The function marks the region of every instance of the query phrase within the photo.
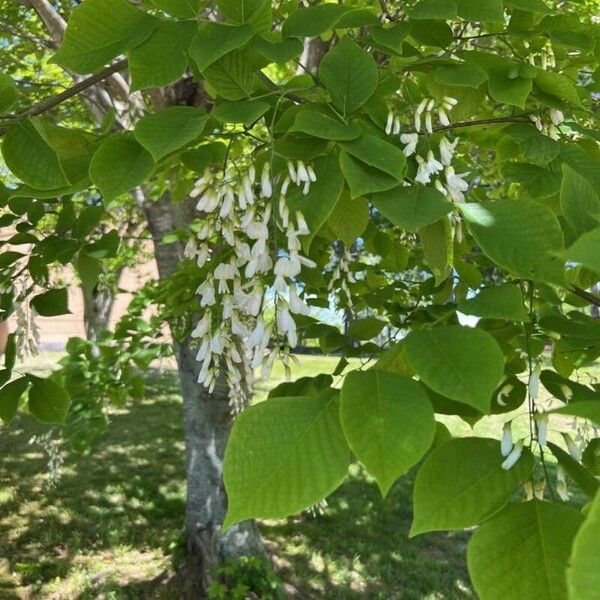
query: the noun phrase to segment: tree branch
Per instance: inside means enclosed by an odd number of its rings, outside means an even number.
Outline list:
[[[600,297],[594,294],[576,286],[572,285],[569,289],[574,294],[590,303],[592,306],[600,307]]]
[[[447,126],[441,126],[433,127],[433,132],[446,131],[458,128],[462,128],[480,125],[496,124],[501,123],[519,123],[523,122],[527,123],[531,122],[528,116],[524,115],[516,115],[518,116],[506,117],[502,117],[465,121],[452,123]],[[427,132],[412,132],[421,135],[427,135]]]
[[[45,99],[16,115],[10,116],[0,117],[5,120],[12,122],[17,122],[29,117],[42,114],[91,87],[121,70],[127,66],[127,59],[122,59],[106,67],[95,74],[88,77],[82,80],[58,94]]]

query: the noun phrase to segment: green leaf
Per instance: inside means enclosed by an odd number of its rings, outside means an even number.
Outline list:
[[[480,329],[457,326],[445,326],[411,332],[405,341],[406,357],[422,381],[436,392],[451,399],[471,406],[485,413],[489,413],[492,394],[499,383],[503,373],[505,359],[501,349],[495,339],[488,333]]]
[[[492,438],[454,438],[433,451],[421,466],[416,476],[413,495],[414,507],[414,518],[410,533],[411,536],[431,531],[466,529],[479,524],[502,508],[510,499],[519,486],[530,477],[534,464],[533,455],[527,449],[516,464],[509,471],[502,468],[503,459],[500,449],[500,443]]]
[[[314,396],[302,397],[272,398],[248,408],[238,416],[234,423],[225,454],[224,467],[224,480],[229,502],[223,529],[227,529],[235,523],[251,518],[283,518],[319,501],[335,490],[346,476],[350,460],[350,452],[342,430],[339,414],[339,399],[334,395],[330,397]]]
[[[375,317],[365,317],[351,322],[349,329],[349,335],[354,338],[360,340],[369,340],[375,338],[382,330],[386,325],[385,321],[380,320]]]
[[[532,89],[532,79],[519,76],[512,78],[512,72],[516,65],[508,64],[509,65],[500,66],[493,68],[488,71],[488,87],[490,96],[498,102],[518,107],[524,109],[526,101]]]
[[[561,448],[548,441],[548,446],[552,453],[563,468],[571,480],[577,484],[584,493],[593,498],[600,486],[598,481],[588,470]]]
[[[181,19],[193,18],[197,16],[200,9],[200,0],[150,0],[156,7],[168,14]]]
[[[65,420],[71,401],[68,392],[62,387],[50,379],[43,379],[36,377],[30,377],[31,383],[28,399],[28,407],[30,412],[38,421],[49,424],[63,424]]]
[[[282,31],[284,37],[315,37],[335,28],[347,28],[360,27],[377,23],[377,16],[370,10],[347,7],[332,3],[326,3],[319,5],[301,8],[292,13],[283,24]]]
[[[567,221],[579,232],[583,232],[592,230],[598,228],[598,217],[600,217],[600,197],[589,181],[575,171],[567,164],[562,164],[563,175],[560,193],[560,203],[563,214]]]
[[[597,400],[583,400],[569,403],[565,406],[553,410],[552,413],[563,414],[587,419],[600,426],[600,399]]]
[[[443,218],[452,210],[453,206],[441,193],[431,187],[414,185],[409,187],[400,186],[386,192],[372,195],[370,199],[373,204],[382,215],[395,225],[409,231],[416,231],[424,226],[433,224]]]
[[[552,10],[541,0],[503,0],[506,6],[514,9],[518,9],[523,11],[527,11],[535,13],[548,14],[552,13]]]
[[[435,277],[436,285],[440,284],[448,278],[452,270],[454,257],[453,236],[453,231],[449,218],[443,218],[433,223],[425,226],[419,229],[419,237],[424,256],[425,262]]]
[[[517,285],[508,283],[497,286],[487,287],[480,290],[478,294],[472,298],[462,300],[458,304],[458,310],[464,314],[493,319],[502,319],[516,321],[524,321],[528,320],[528,315],[525,308],[521,290]]]
[[[565,102],[576,107],[581,107],[581,101],[577,92],[577,88],[569,77],[563,74],[537,68],[535,83],[536,87],[546,94],[553,96],[562,102]]]
[[[334,106],[346,114],[355,110],[364,104],[371,96],[377,87],[378,79],[378,69],[373,57],[367,52],[363,50],[348,37],[345,37],[328,52],[322,60],[319,69],[319,76],[329,93]]]
[[[70,184],[66,176],[57,154],[44,138],[31,120],[27,119],[10,125],[4,136],[2,144],[2,154],[7,166],[15,176],[25,183],[36,189],[47,190],[69,186]]]
[[[344,180],[335,156],[331,155],[316,158],[312,165],[318,180],[312,184],[307,195],[303,195],[301,188],[293,188],[288,191],[287,201],[291,214],[300,209],[306,220],[311,233],[303,238],[303,245],[306,251],[321,227],[325,224],[332,213],[341,195],[344,185]]]
[[[342,151],[339,156],[339,163],[344,176],[350,188],[352,198],[368,195],[375,192],[385,191],[394,187],[398,184],[398,179],[377,169],[368,166],[362,162],[356,159],[346,152]]]
[[[67,68],[81,74],[90,73],[102,67],[111,60],[142,42],[154,29],[159,24],[158,20],[136,8],[124,0],[87,0],[75,8],[71,14],[61,47],[54,57],[54,61]]]
[[[199,70],[203,71],[208,67],[219,59],[232,51],[240,48],[246,44],[252,37],[252,30],[248,25],[234,26],[212,22],[210,23],[202,23],[192,41],[189,50],[191,58],[194,60]]]
[[[252,39],[252,48],[256,49],[260,54],[270,62],[274,62],[278,64],[284,64],[301,55],[303,48],[302,42],[298,39],[269,40],[259,36]]]
[[[382,371],[353,372],[346,376],[341,395],[341,416],[344,432],[352,450],[377,482],[384,497],[397,478],[406,472],[421,459],[432,443],[436,428],[433,410],[425,392],[416,382],[406,377]]]
[[[482,525],[474,534],[469,544],[467,552],[468,567],[476,592],[482,600],[505,600],[509,598],[533,600],[567,599],[565,576],[572,541],[582,521],[580,514],[574,508],[534,500],[509,506]]]
[[[211,116],[224,123],[241,123],[247,126],[251,126],[255,122],[269,110],[270,105],[265,102],[257,100],[247,100],[249,101],[226,102],[222,102],[211,112]]]
[[[592,231],[587,232],[577,239],[573,245],[565,251],[565,255],[569,260],[574,261],[600,274],[600,229],[597,228]]]
[[[135,138],[152,156],[156,162],[165,156],[177,150],[198,138],[204,129],[208,118],[204,110],[198,107],[175,106],[164,109],[159,112],[140,119],[135,128]]]
[[[113,258],[117,255],[121,239],[116,229],[113,229],[94,242],[87,244],[83,247],[83,251],[90,257],[98,259]]]
[[[368,202],[363,198],[351,198],[349,193],[344,192],[335,206],[327,221],[327,225],[333,233],[335,239],[340,239],[349,247],[357,238],[363,234],[369,222],[369,209]]]
[[[61,315],[70,313],[68,306],[68,292],[67,288],[55,288],[42,293],[35,296],[31,299],[30,304],[40,316],[48,317]]]
[[[82,287],[88,294],[92,293],[99,279],[99,277],[102,272],[102,265],[99,259],[91,257],[84,253],[80,252],[75,266],[77,274],[80,278]]]
[[[498,265],[525,279],[558,283],[564,283],[563,261],[554,254],[564,247],[562,232],[559,222],[549,208],[535,201],[522,199],[515,201],[486,202],[481,204],[469,203],[459,206],[473,236],[486,255]]]
[[[17,412],[20,400],[29,385],[28,377],[22,377],[10,382],[0,389],[0,419],[7,425],[11,423]]]
[[[576,535],[573,543],[566,574],[569,600],[593,600],[597,598],[600,587],[600,570],[598,566],[600,562],[600,493],[597,493],[584,521]]]
[[[496,22],[503,22],[504,18],[504,9],[502,0],[456,0],[458,16],[471,21]]]
[[[246,53],[239,51],[235,51],[228,54],[214,63],[204,71],[204,75],[207,82],[214,88],[218,95],[228,100],[238,100],[249,97],[254,90],[257,81],[254,74],[254,70],[249,61]]]
[[[196,31],[195,22],[183,21],[161,23],[145,41],[131,50],[128,55],[129,61],[129,67],[132,79],[131,91],[154,87],[165,86],[179,79],[186,70],[188,63],[188,48]]]
[[[189,169],[202,174],[207,167],[212,166],[217,166],[222,167],[227,153],[227,145],[221,142],[211,142],[213,143],[204,144],[194,149],[184,152],[181,156],[182,163]]]
[[[340,143],[346,152],[366,164],[382,171],[401,181],[405,171],[406,165],[406,158],[403,152],[396,146],[374,135],[364,134],[354,141],[344,142]]]
[[[410,9],[408,13],[411,18],[416,19],[424,19],[441,20],[452,19],[457,16],[457,3],[453,0],[420,0],[414,7]]]
[[[6,112],[15,104],[18,98],[18,92],[14,81],[8,74],[0,72],[0,114]]]
[[[400,23],[385,27],[375,27],[371,29],[371,36],[373,40],[378,46],[395,54],[401,54],[403,43],[410,31],[410,25],[407,23]]]
[[[433,72],[433,77],[436,82],[441,85],[464,87],[478,88],[488,79],[488,75],[486,71],[475,63],[470,63],[466,62],[461,64],[451,65],[443,65],[436,68]]]
[[[361,128],[355,124],[346,124],[335,117],[310,108],[298,112],[293,125],[290,129],[291,132],[302,132],[319,138],[342,141],[356,139],[361,133]]]
[[[221,13],[228,21],[238,24],[248,23],[254,27],[254,29],[261,31],[270,29],[271,19],[271,4],[270,0],[218,0],[217,4]]]
[[[94,155],[90,164],[90,177],[106,199],[110,200],[144,182],[152,171],[154,164],[152,157],[134,138],[127,135],[113,135],[105,140],[99,147]]]

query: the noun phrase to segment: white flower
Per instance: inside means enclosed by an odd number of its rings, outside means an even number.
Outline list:
[[[214,278],[218,281],[218,292],[222,294],[228,292],[228,287],[227,280],[233,280],[236,276],[240,276],[237,267],[232,263],[220,263],[215,269],[213,274]]]
[[[505,460],[502,464],[502,469],[506,470],[510,470],[517,462],[521,456],[523,450],[524,444],[524,439],[521,439],[516,443],[511,451]]]
[[[550,110],[550,117],[552,122],[556,127],[564,122],[564,114],[559,109],[553,108],[551,109]]]
[[[451,142],[444,136],[440,141],[439,147],[440,151],[441,161],[443,165],[448,166],[450,165],[454,156],[457,145],[459,141],[459,138],[455,138],[453,142]]]
[[[268,239],[269,235],[268,227],[264,223],[255,221],[251,221],[245,228],[245,232],[248,237],[253,240],[264,240]]]
[[[414,126],[416,131],[419,132],[420,132],[421,128],[421,116],[419,113],[415,113],[414,120]]]
[[[426,162],[421,156],[417,155],[416,158],[418,165],[417,173],[415,179],[417,181],[423,184],[429,183],[431,179],[431,176]]]
[[[568,386],[562,383],[559,387],[566,401],[568,402],[572,399],[573,393],[572,389]]]
[[[445,126],[449,126],[450,125],[450,121],[444,108],[438,108],[438,117],[441,124]]]
[[[432,134],[433,132],[432,121],[432,117],[431,112],[427,112],[425,115],[425,128],[428,133]]]
[[[309,183],[311,181],[310,178],[308,171],[305,165],[302,161],[299,161],[297,167],[297,172],[298,180],[301,182]]]
[[[293,284],[289,289],[289,307],[291,312],[297,314],[304,315],[308,315],[310,312],[308,305],[299,297],[295,286]]]
[[[543,124],[540,117],[537,115],[532,115],[534,114],[530,115],[529,114],[529,119],[534,123],[537,130],[541,132],[543,131]]]
[[[448,191],[444,186],[439,179],[436,179],[433,186],[445,196],[449,195],[448,194]]]
[[[292,161],[290,159],[287,164],[288,168],[289,176],[292,182],[297,183],[298,181],[298,177],[297,172],[294,165]]]
[[[540,375],[540,368],[538,367],[531,372],[529,379],[529,397],[534,400],[536,400],[538,396],[539,391]]]
[[[191,333],[191,337],[196,338],[200,338],[204,336],[210,329],[212,321],[211,316],[211,312],[207,311]]]
[[[416,115],[420,115],[424,112],[430,101],[428,98],[423,98],[416,110]]]
[[[442,171],[444,167],[435,157],[433,151],[430,150],[427,155],[427,169],[430,174],[434,175]]]
[[[458,100],[455,98],[447,96],[446,95],[443,99],[443,106],[445,109],[450,111],[458,104]]]
[[[393,129],[394,123],[394,115],[392,111],[391,110],[388,114],[387,119],[385,130],[386,134],[389,135],[391,134]]]
[[[208,279],[198,287],[197,292],[200,296],[200,304],[202,307],[211,306],[216,303],[215,296],[215,292],[214,285],[212,279]]]
[[[573,458],[577,461],[581,461],[582,457],[581,451],[571,436],[567,433],[562,433],[564,439],[567,446],[569,452]]]
[[[308,225],[301,211],[295,211],[295,215],[298,227],[297,234],[300,235],[308,235],[310,232]]]
[[[408,157],[415,153],[419,138],[418,133],[413,133],[411,134],[402,134],[400,137],[401,143],[405,144],[404,153],[406,157]]]
[[[266,333],[266,326],[262,317],[257,319],[255,328],[251,334],[246,341],[246,348],[250,349],[260,345]]]
[[[295,322],[290,313],[287,306],[282,303],[277,310],[276,317],[278,328],[281,333],[286,334],[289,345],[293,348],[297,345],[297,331]]]
[[[317,177],[315,172],[312,166],[310,165],[309,164],[306,168],[310,181],[311,182],[313,183],[317,181]]]
[[[270,198],[272,195],[272,183],[270,175],[270,165],[267,161],[263,168],[261,179],[261,191],[264,198]]]
[[[512,430],[512,422],[510,421],[505,423],[503,429],[503,434],[501,442],[501,455],[506,458],[510,453],[513,447]]]
[[[537,437],[539,445],[543,448],[547,447],[548,424],[548,413],[543,413],[536,415],[535,419],[537,430]]]
[[[462,177],[468,173],[456,174],[452,166],[447,166],[445,172],[447,189],[451,197],[454,202],[464,202],[465,197],[464,192],[468,191],[469,185]]]
[[[295,277],[300,274],[301,269],[301,265],[299,261],[290,259],[286,257],[282,257],[277,260],[274,269],[274,274],[277,276],[281,276],[291,278]]]
[[[232,190],[228,190],[224,197],[224,199],[219,212],[219,216],[222,218],[226,218],[231,216],[233,209],[235,196]]]

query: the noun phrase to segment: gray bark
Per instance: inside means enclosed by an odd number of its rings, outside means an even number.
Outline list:
[[[115,298],[113,291],[107,287],[96,286],[91,291],[81,286],[83,301],[84,314],[83,314],[86,337],[89,341],[93,342],[97,341],[101,332],[108,329],[110,317]]]
[[[264,553],[262,542],[256,523],[249,521],[236,525],[223,534],[221,530],[227,507],[227,500],[222,478],[223,456],[233,419],[228,403],[228,391],[222,380],[210,394],[196,382],[200,364],[195,360],[195,353],[188,340],[174,343],[183,400],[184,421],[186,436],[186,462],[187,492],[185,532],[187,550],[185,563],[181,573],[187,598],[206,598],[206,588],[213,576],[215,568],[225,560]],[[160,277],[169,277],[176,269],[182,257],[182,248],[176,244],[163,245],[160,241],[166,233],[189,221],[190,203],[172,203],[166,194],[157,201],[145,200],[143,206],[154,242],[155,254]]]

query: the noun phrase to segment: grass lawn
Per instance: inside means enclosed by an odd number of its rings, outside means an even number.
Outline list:
[[[42,598],[57,599],[177,599],[179,595],[170,557],[182,527],[185,495],[183,437],[179,391],[175,372],[168,371],[151,377],[146,400],[113,414],[111,427],[88,458],[67,454],[61,481],[52,489],[47,488],[47,454],[29,439],[45,430],[26,415],[18,417],[9,428],[0,427],[0,599]],[[324,599],[425,600],[474,598],[465,567],[466,534],[427,534],[409,541],[412,475],[401,479],[384,502],[359,467],[355,466],[345,484],[328,499],[328,505],[320,516],[305,514],[285,520],[262,523],[262,532],[280,578],[298,590],[294,597]],[[334,371],[336,359],[304,356],[297,376]],[[504,418],[488,418],[476,425],[476,434],[499,436]],[[258,397],[263,399],[269,389],[283,377],[278,370],[271,381],[258,383]],[[463,434],[471,430],[464,423],[447,418],[450,428]],[[50,365],[51,357],[35,364],[42,370]]]

